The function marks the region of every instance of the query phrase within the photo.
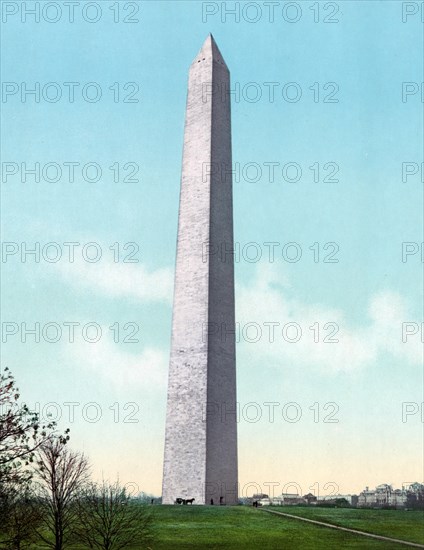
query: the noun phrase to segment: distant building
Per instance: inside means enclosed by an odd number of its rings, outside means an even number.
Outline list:
[[[411,492],[416,493],[416,494],[424,492],[424,485],[420,483],[417,482],[413,482],[415,483],[410,484],[406,489]]]
[[[269,504],[282,506],[302,504],[307,504],[306,500],[298,494],[286,493],[282,493],[281,495],[274,497],[270,500]]]
[[[358,505],[358,495],[351,495],[351,506],[353,507],[357,507]]]
[[[407,492],[404,490],[396,489],[389,496],[389,498],[388,505],[397,508],[402,508],[406,506],[408,498]]]
[[[291,505],[302,504],[308,504],[308,501],[303,497],[298,494],[284,493],[278,496],[274,497],[270,497],[269,495],[261,493],[252,495],[249,499],[249,503],[253,504],[256,500],[261,506],[268,506],[272,505],[277,506]],[[314,499],[313,495],[311,495]]]
[[[262,493],[257,493],[259,494],[253,494],[251,498],[252,500],[256,500],[258,501],[262,499],[266,499],[270,497],[266,494]]]
[[[287,505],[306,504],[307,502],[302,496],[298,494],[294,494],[284,493],[286,494],[282,494],[280,498],[282,498],[282,505]]]
[[[374,490],[370,490],[367,486],[364,491],[361,492],[358,498],[358,507],[374,507],[376,508],[390,506],[391,504],[393,489],[391,485],[386,484],[382,484],[377,486]]]
[[[376,494],[375,490],[369,490],[369,487],[367,486],[364,491],[361,492],[358,497],[358,507],[374,507],[376,504]]]
[[[304,494],[303,498],[309,506],[310,505],[315,505],[317,502],[317,497],[311,493],[309,493],[305,495]]]
[[[247,499],[246,503],[251,504],[256,501],[260,506],[293,506],[297,505],[322,506],[334,506],[341,507],[346,506],[362,508],[424,509],[424,484],[416,482],[410,484],[406,484],[400,489],[394,489],[392,485],[388,484],[380,484],[375,489],[371,489],[367,486],[359,495],[349,494],[340,494],[328,496],[317,497],[311,493],[302,496],[296,493],[283,493],[275,497],[271,497],[267,494],[261,493],[255,494]]]
[[[376,503],[377,507],[384,507],[389,505],[391,494],[393,490],[392,486],[387,484],[381,484],[376,487],[375,494]]]
[[[268,495],[263,493],[259,493],[257,494],[253,494],[249,499],[251,505],[255,502],[257,502],[261,505],[271,505],[270,500]]]
[[[424,485],[416,482],[411,484],[406,488],[407,498],[406,507],[411,508],[415,508],[424,509]]]
[[[401,489],[394,489],[390,484],[384,484],[378,485],[374,490],[370,490],[368,486],[362,491],[358,497],[357,507],[362,507],[383,508],[388,507],[392,508],[421,507],[424,505],[424,485],[416,482]]]

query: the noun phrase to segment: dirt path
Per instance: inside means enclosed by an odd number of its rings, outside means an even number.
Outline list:
[[[359,535],[370,537],[376,539],[397,543],[417,548],[424,548],[424,545],[416,543],[392,538],[380,535],[377,535],[354,529],[348,528],[343,527],[319,521],[301,517],[296,515],[270,510],[262,509],[263,511],[274,514],[318,525],[348,532]]]

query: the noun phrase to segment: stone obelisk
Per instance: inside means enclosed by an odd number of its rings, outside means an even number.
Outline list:
[[[230,94],[230,72],[213,38],[210,34],[190,67],[186,110],[174,294],[171,349],[169,371],[162,500],[163,504],[173,504],[177,498],[194,499],[195,504],[236,504],[238,499],[235,336],[232,177]]]

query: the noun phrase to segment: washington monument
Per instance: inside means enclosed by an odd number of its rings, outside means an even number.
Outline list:
[[[163,504],[173,504],[177,499],[195,499],[193,504],[237,504],[237,442],[234,281],[231,132],[230,95],[230,73],[213,37],[210,34],[190,67],[186,111],[180,198],[171,346],[168,389],[162,500]]]

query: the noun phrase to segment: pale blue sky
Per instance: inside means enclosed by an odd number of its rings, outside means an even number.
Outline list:
[[[105,176],[97,183],[85,182],[80,175],[70,184],[65,174],[57,184],[12,176],[2,185],[3,242],[99,242],[105,255],[99,263],[21,263],[17,254],[3,264],[3,322],[96,322],[106,328],[98,344],[87,344],[78,336],[73,344],[59,343],[20,343],[20,335],[11,336],[3,347],[3,364],[12,367],[27,403],[58,402],[100,403],[104,414],[99,424],[84,422],[79,413],[71,427],[74,447],[86,449],[97,471],[137,483],[144,490],[160,492],[172,291],[185,102],[188,68],[208,33],[212,32],[229,67],[234,87],[254,82],[264,94],[258,102],[232,102],[233,160],[241,164],[279,162],[280,176],[271,184],[265,174],[259,182],[234,182],[235,240],[240,243],[298,242],[304,254],[299,262],[236,263],[238,322],[299,322],[304,334],[300,343],[239,343],[238,348],[238,396],[240,403],[263,402],[299,402],[304,415],[298,423],[240,420],[240,482],[296,481],[305,487],[334,480],[342,491],[360,491],[364,485],[415,480],[421,476],[422,428],[418,414],[402,424],[402,401],[422,403],[422,346],[417,335],[402,345],[401,322],[422,322],[423,265],[418,254],[401,263],[401,242],[423,242],[423,189],[419,173],[402,183],[402,162],[423,162],[423,118],[419,92],[402,103],[402,82],[423,82],[422,27],[419,15],[412,15],[402,24],[402,2],[339,2],[338,23],[313,22],[312,2],[297,2],[303,11],[298,23],[288,23],[277,13],[286,2],[278,2],[275,21],[271,24],[264,8],[259,22],[221,20],[221,12],[202,22],[202,2],[140,2],[138,24],[113,23],[112,2],[101,1],[102,17],[98,23],[86,23],[77,6],[75,22],[23,22],[19,14],[10,16],[2,29],[2,81],[35,84],[70,82],[97,82],[104,93],[99,103],[86,103],[77,90],[75,102],[21,102],[19,92],[3,102],[3,163],[98,162]],[[314,323],[339,322],[340,344],[314,344],[308,327]],[[110,244],[138,242],[140,264],[112,264]],[[138,322],[140,343],[115,344],[108,326],[116,323]],[[314,423],[308,407],[315,403],[338,402],[338,424]],[[114,183],[109,168],[115,162],[140,164],[139,183]],[[137,402],[139,424],[111,423],[110,405]],[[309,246],[335,241],[339,246],[338,263],[314,263]],[[139,83],[138,103],[114,103],[111,84]],[[311,164],[338,163],[338,183],[313,182]],[[318,82],[320,91],[327,82],[338,83],[337,103],[314,102],[310,86]],[[303,176],[296,184],[283,181],[280,168],[291,161],[300,164]],[[294,104],[283,100],[280,90],[291,81],[302,88],[302,98]],[[276,82],[276,100],[271,104],[265,82]],[[260,455],[252,455],[252,448],[264,448]],[[321,19],[326,3],[319,2]]]

